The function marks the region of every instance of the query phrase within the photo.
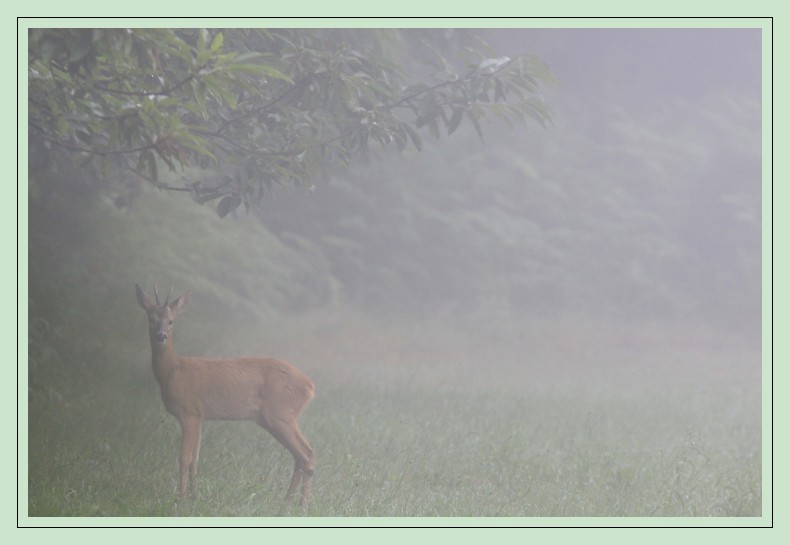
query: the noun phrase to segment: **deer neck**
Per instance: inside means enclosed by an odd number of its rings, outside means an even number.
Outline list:
[[[161,343],[151,340],[152,356],[152,363],[155,376],[160,384],[164,384],[172,371],[177,365],[179,356],[175,353],[172,342],[172,337],[169,337],[165,343]]]

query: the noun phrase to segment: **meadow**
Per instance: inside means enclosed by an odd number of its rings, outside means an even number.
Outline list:
[[[615,352],[601,350],[610,341],[591,329],[572,342],[534,330],[522,343],[544,346],[532,352],[514,341],[495,350],[468,331],[448,333],[438,324],[397,325],[326,316],[299,322],[314,333],[308,341],[282,335],[273,348],[305,370],[317,384],[317,396],[302,416],[302,429],[318,455],[312,498],[306,510],[283,500],[293,464],[290,455],[270,436],[250,422],[209,422],[204,427],[198,491],[181,500],[176,500],[177,456],[180,434],[176,420],[165,412],[147,358],[144,323],[140,322],[140,349],[122,374],[114,363],[106,373],[30,390],[28,510],[31,517],[648,517],[752,517],[761,515],[761,456],[759,362],[750,352],[727,350],[717,354],[689,350],[659,350],[648,335]]]

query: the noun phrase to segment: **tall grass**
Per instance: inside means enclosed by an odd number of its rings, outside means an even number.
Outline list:
[[[302,418],[303,431],[318,455],[313,498],[306,511],[282,500],[291,472],[292,458],[274,439],[252,423],[209,422],[205,425],[198,491],[180,502],[175,496],[179,431],[176,420],[165,413],[151,371],[104,377],[105,383],[78,382],[56,397],[41,391],[31,395],[28,507],[30,516],[37,516],[394,517],[760,516],[761,512],[761,471],[759,391],[749,384],[725,373],[742,362],[682,361],[682,365],[699,365],[694,371],[650,375],[648,369],[615,372],[612,361],[604,380],[593,380],[596,360],[577,361],[577,376],[547,370],[541,360],[518,368],[499,362],[428,359],[396,365],[357,336],[360,352],[314,359],[322,343],[290,355],[317,381],[317,396]]]

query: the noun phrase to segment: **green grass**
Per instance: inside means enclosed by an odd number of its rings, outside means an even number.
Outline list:
[[[355,362],[344,366],[330,359],[302,366],[317,382],[317,396],[302,417],[302,428],[318,455],[312,501],[305,511],[282,501],[292,470],[291,456],[264,431],[248,422],[210,422],[205,425],[197,493],[176,502],[178,427],[175,419],[165,413],[150,369],[73,381],[72,390],[31,389],[30,402],[28,511],[30,516],[82,516],[159,517],[182,516],[243,517],[304,516],[327,517],[395,517],[758,516],[762,513],[759,391],[715,361],[688,373],[609,367],[609,375],[567,373],[546,362],[533,362],[529,369],[489,364],[422,362],[426,366]]]

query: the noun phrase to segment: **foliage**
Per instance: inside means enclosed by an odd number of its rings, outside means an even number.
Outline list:
[[[275,199],[262,205],[261,221],[280,238],[307,240],[323,255],[349,300],[375,312],[397,308],[408,314],[430,307],[452,307],[459,315],[473,314],[488,305],[534,316],[587,315],[639,324],[652,320],[698,320],[759,339],[760,308],[759,225],[747,224],[738,217],[759,214],[759,192],[710,186],[703,193],[697,180],[669,187],[666,178],[637,163],[623,163],[618,151],[629,142],[625,138],[600,142],[573,132],[557,130],[547,134],[507,135],[507,141],[490,139],[495,145],[478,147],[471,131],[427,154],[393,155],[361,167],[318,187],[309,196],[279,191]],[[707,231],[716,231],[715,242],[728,250],[709,253],[710,240],[700,243],[700,207],[706,209]],[[676,165],[689,161],[681,156]]]
[[[190,192],[197,203],[217,202],[217,213],[223,217],[242,204],[256,203],[276,184],[310,185],[313,178],[335,165],[346,165],[354,157],[368,154],[372,144],[400,149],[423,147],[421,128],[435,137],[454,133],[465,119],[482,136],[481,120],[489,115],[513,122],[531,118],[545,125],[551,115],[540,94],[540,83],[553,80],[542,62],[532,56],[495,57],[486,45],[463,33],[452,58],[441,53],[448,48],[443,33],[387,30],[196,29],[32,29],[29,36],[28,100],[31,154],[51,159],[65,151],[105,169],[117,164],[164,188]],[[183,185],[169,186],[161,181],[160,162],[173,171],[188,166],[213,167],[208,178],[183,175]],[[425,79],[412,76],[421,70]]]

